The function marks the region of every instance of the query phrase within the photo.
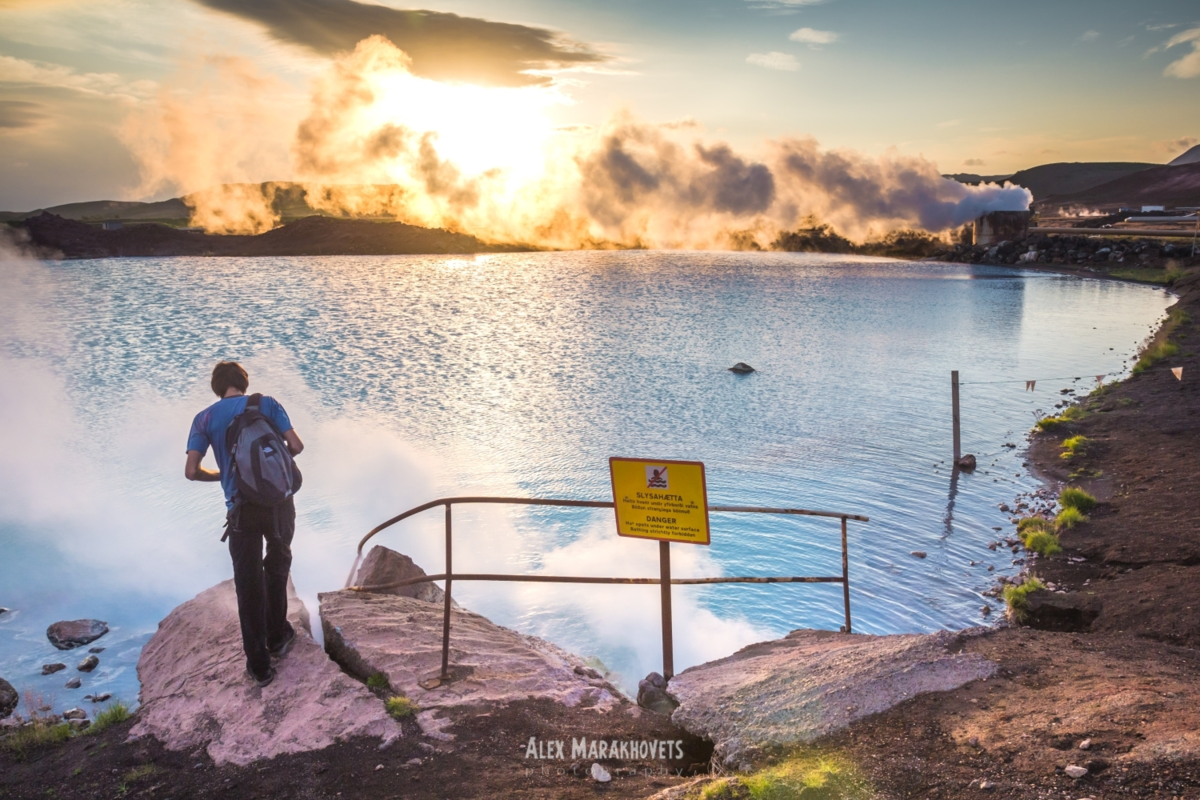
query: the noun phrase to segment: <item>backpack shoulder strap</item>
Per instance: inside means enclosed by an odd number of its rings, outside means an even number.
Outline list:
[[[247,400],[246,410],[259,411],[263,395],[260,393],[256,393],[249,396]]]

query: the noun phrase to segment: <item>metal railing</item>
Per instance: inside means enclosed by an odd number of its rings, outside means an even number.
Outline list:
[[[836,576],[804,576],[681,578],[670,578],[669,542],[660,541],[660,576],[656,578],[628,578],[477,573],[454,573],[452,555],[452,506],[456,504],[500,504],[592,508],[615,508],[612,501],[495,497],[452,497],[438,499],[410,509],[378,525],[364,536],[358,545],[356,557],[344,588],[356,591],[382,591],[441,580],[445,582],[443,620],[442,665],[438,682],[449,681],[449,645],[453,581],[526,582],[553,583],[644,585],[657,584],[661,586],[663,634],[664,674],[668,679],[673,676],[673,641],[671,611],[671,586],[732,583],[842,583],[843,589],[845,632],[851,633],[850,590],[848,563],[847,520],[869,522],[869,517],[854,514],[800,509],[709,505],[708,512],[727,513],[761,513],[832,518],[840,520],[842,572]],[[351,585],[362,560],[363,547],[376,534],[408,518],[439,506],[445,507],[445,572],[376,585]]]

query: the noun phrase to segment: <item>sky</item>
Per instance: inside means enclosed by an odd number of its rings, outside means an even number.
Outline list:
[[[1009,174],[1022,168],[1057,161],[1167,161],[1200,141],[1200,7],[1192,0],[1005,2],[886,2],[882,0],[677,0],[504,0],[374,4],[340,0],[0,0],[0,210],[16,211],[93,199],[159,199],[229,180],[292,179],[332,155],[304,144],[333,123],[313,110],[343,103],[358,90],[346,73],[348,55],[365,37],[378,33],[394,46],[361,53],[355,69],[371,70],[364,59],[402,59],[417,80],[388,98],[390,112],[415,131],[413,118],[439,128],[438,153],[464,170],[494,149],[513,154],[559,131],[600,130],[618,120],[635,120],[753,156],[781,140],[814,140],[821,148],[866,158],[918,156],[945,173]],[[372,180],[376,173],[341,168],[321,175]],[[542,128],[515,126],[513,116],[539,118]]]

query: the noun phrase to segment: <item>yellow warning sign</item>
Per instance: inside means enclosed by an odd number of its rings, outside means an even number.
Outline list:
[[[613,457],[609,460],[618,533],[622,536],[706,545],[710,544],[708,510],[704,465],[700,462],[633,459]]]

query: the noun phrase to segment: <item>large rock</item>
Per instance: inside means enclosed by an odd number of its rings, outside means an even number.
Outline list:
[[[106,622],[92,619],[55,622],[47,628],[47,637],[53,646],[61,650],[68,650],[88,644],[106,634],[109,630]]]
[[[377,545],[370,550],[358,570],[356,584],[361,587],[383,587],[392,583],[423,576],[427,574],[407,556],[382,546]],[[375,589],[368,588],[369,591],[408,597],[435,603],[442,603],[444,599],[443,591],[433,583],[420,583],[407,586]]]
[[[922,693],[951,690],[966,683],[994,675],[998,665],[975,654],[954,654],[950,648],[958,639],[958,634],[949,633],[873,636],[798,629],[782,639],[751,645],[728,657],[684,670],[669,682],[669,690],[680,703],[671,720],[693,734],[713,740],[717,754],[726,764],[737,765],[772,748],[810,741]]]
[[[0,678],[0,719],[4,719],[10,716],[16,708],[19,702],[19,695],[12,685],[4,679]]]
[[[438,710],[462,706],[500,705],[533,697],[550,699],[571,707],[582,705],[608,708],[620,701],[619,691],[587,667],[581,659],[537,637],[524,635],[497,625],[479,615],[460,608],[451,609],[450,662],[451,681],[425,689],[441,671],[443,606],[407,597],[344,590],[319,595],[321,616],[327,652],[352,674],[364,679],[381,672],[394,690],[410,698],[423,710],[418,719],[426,733],[437,736],[443,723],[437,719]]]
[[[346,737],[371,736],[387,742],[400,734],[399,724],[386,715],[382,702],[360,683],[343,673],[312,639],[306,610],[289,585],[289,619],[297,631],[297,639],[287,657],[275,665],[279,675],[269,686],[259,689],[247,674],[239,629],[236,598],[232,581],[224,581],[171,611],[142,651],[138,664],[141,707],[130,736],[155,736],[171,751],[204,747],[217,765],[228,763],[241,765],[282,754],[318,750]]]

